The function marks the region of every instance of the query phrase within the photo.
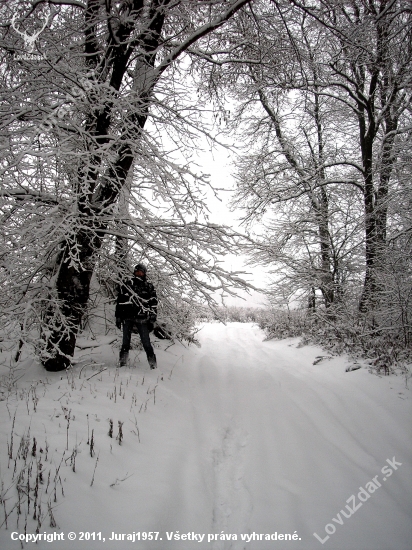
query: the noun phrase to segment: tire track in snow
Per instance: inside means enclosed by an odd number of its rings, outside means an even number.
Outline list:
[[[234,531],[230,527],[230,518],[235,517],[236,524],[247,525],[251,510],[251,504],[250,495],[244,480],[244,451],[249,438],[247,433],[243,430],[229,426],[224,431],[221,448],[216,448],[212,450],[214,482],[214,502],[212,522],[212,533],[219,533],[223,530],[226,534]],[[236,541],[219,541],[212,542],[212,550],[225,550],[239,547]]]
[[[210,533],[238,533],[240,524],[247,530],[252,509],[252,502],[250,492],[245,482],[245,455],[248,449],[249,433],[246,425],[240,422],[241,415],[239,397],[241,393],[232,369],[222,369],[221,364],[214,360],[214,353],[207,353],[196,366],[196,389],[193,404],[193,415],[198,448],[202,448],[205,483],[209,488],[210,504]],[[210,550],[226,550],[244,547],[237,541],[218,541],[210,542]]]

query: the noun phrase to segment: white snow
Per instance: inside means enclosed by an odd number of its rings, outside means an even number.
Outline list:
[[[15,377],[22,377],[7,389],[4,377],[0,420],[2,499],[0,511],[0,549],[21,549],[20,541],[11,541],[11,534],[35,534],[37,521],[32,519],[35,504],[31,501],[25,532],[28,477],[33,500],[39,461],[44,475],[38,491],[38,501],[42,501],[40,533],[64,533],[64,539],[53,543],[57,550],[105,548],[115,550],[134,548],[153,550],[202,549],[248,549],[411,550],[411,393],[403,376],[378,377],[370,374],[365,366],[353,372],[344,372],[350,363],[347,357],[326,358],[313,366],[314,359],[328,353],[312,346],[298,347],[299,340],[263,341],[263,333],[253,324],[205,324],[199,334],[202,348],[158,343],[158,370],[149,371],[143,352],[132,352],[130,367],[115,369],[116,353],[108,336],[95,342],[82,338],[73,374],[47,373],[32,359],[27,358]],[[158,532],[158,541],[109,540],[113,535]],[[100,533],[106,540],[68,541],[68,533]],[[203,541],[166,539],[171,533],[205,535]],[[29,454],[16,459],[22,436],[30,434]],[[340,512],[348,503],[354,494],[356,510],[348,519]],[[17,527],[17,484],[20,471],[21,513]],[[361,493],[362,502],[357,495],[375,477],[376,492]],[[278,540],[254,541],[253,533],[277,536]],[[117,442],[118,422],[123,422],[123,443]],[[57,526],[51,528],[47,503],[51,506]],[[279,540],[281,535],[296,533],[299,540]],[[73,473],[71,455],[76,446],[78,452]],[[92,429],[95,455],[90,457],[90,442]],[[36,548],[49,548],[48,541],[38,541]],[[113,439],[108,436],[110,418],[113,422]],[[33,436],[38,444],[33,457]],[[11,450],[11,437],[14,414],[13,446]],[[24,548],[34,548],[34,542],[28,542]],[[6,529],[4,509],[9,514]]]

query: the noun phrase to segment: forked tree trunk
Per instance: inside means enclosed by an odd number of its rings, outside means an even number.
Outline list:
[[[49,325],[43,364],[47,371],[58,371],[66,369],[71,363],[71,359],[74,353],[77,334],[86,309],[90,291],[90,283],[95,266],[94,255],[101,245],[101,239],[95,237],[93,241],[84,231],[75,237],[78,248],[74,249],[73,243],[67,243],[62,253],[61,263],[56,284],[57,297],[60,305],[58,311],[50,311],[48,321]],[[76,257],[80,259],[78,263],[69,261]]]
[[[66,369],[70,364],[75,348],[76,339],[81,322],[87,307],[90,291],[90,283],[96,263],[96,255],[100,250],[103,240],[103,234],[98,232],[106,228],[106,223],[100,223],[96,210],[91,218],[89,227],[80,229],[67,241],[62,253],[60,267],[56,283],[57,296],[61,305],[59,315],[53,314],[49,319],[49,325],[43,365],[48,371],[58,371]],[[112,173],[108,174],[109,181],[117,181],[117,186],[102,186],[96,198],[95,204],[105,205],[100,207],[101,212],[106,213],[109,206],[113,204],[117,199],[119,191],[119,182],[125,182],[132,163],[132,157],[130,148],[125,147],[119,155],[119,160],[116,166],[116,174]]]

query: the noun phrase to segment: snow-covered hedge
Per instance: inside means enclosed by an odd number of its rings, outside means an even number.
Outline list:
[[[273,310],[260,318],[259,326],[265,331],[267,338],[281,338],[301,336],[303,343],[315,343],[337,354],[348,353],[369,359],[371,367],[378,373],[389,374],[397,368],[405,370],[412,359],[411,341],[405,338],[405,328],[400,324],[385,324],[387,317],[375,310],[374,314],[366,315],[358,312],[338,311],[333,312],[322,310],[310,313],[307,309],[296,309],[292,310]]]

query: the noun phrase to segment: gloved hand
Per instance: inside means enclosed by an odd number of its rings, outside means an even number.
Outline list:
[[[154,324],[155,323],[157,319],[157,315],[153,313],[150,313],[148,319],[148,321]]]
[[[121,330],[122,322],[121,318],[118,318],[117,316],[116,321],[116,326],[119,330],[120,328]]]

